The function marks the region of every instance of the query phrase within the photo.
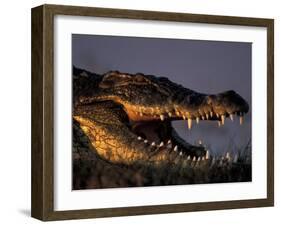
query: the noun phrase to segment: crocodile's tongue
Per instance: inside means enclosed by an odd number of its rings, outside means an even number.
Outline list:
[[[144,139],[148,140],[150,143],[155,142],[159,142],[169,140],[171,135],[170,124],[170,122],[162,122],[156,121],[152,121],[150,122],[131,122],[132,130],[133,132]]]

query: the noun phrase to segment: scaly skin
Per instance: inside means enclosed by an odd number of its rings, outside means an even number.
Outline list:
[[[194,146],[189,144],[179,137],[171,125],[171,120],[187,120],[188,128],[191,129],[193,123],[202,120],[216,120],[223,125],[225,120],[229,116],[232,120],[235,115],[239,115],[241,124],[243,115],[248,112],[249,107],[247,103],[243,98],[233,91],[229,91],[214,95],[209,95],[196,92],[174,83],[166,78],[149,75],[144,75],[140,73],[134,75],[125,73],[116,72],[110,72],[103,75],[99,75],[75,68],[73,70],[74,81],[73,85],[74,89],[73,103],[74,101],[73,117],[88,138],[92,148],[100,156],[108,162],[128,165],[137,164],[155,164],[178,163],[185,164],[200,161],[210,161],[210,154],[201,146]]]
[[[74,117],[75,120],[80,123],[80,127],[90,140],[92,145],[97,151],[99,155],[110,162],[131,164],[137,162],[149,162],[160,163],[165,161],[169,162],[173,161],[176,156],[171,152],[173,148],[172,143],[177,143],[179,149],[185,149],[197,156],[201,156],[205,154],[205,150],[201,147],[197,147],[189,145],[179,138],[174,129],[170,128],[171,132],[171,143],[161,147],[158,145],[153,145],[149,142],[145,143],[143,139],[139,139],[127,126],[129,120],[126,114],[119,105],[112,102],[103,102],[94,104],[82,106],[78,108]],[[171,127],[170,125],[166,125],[166,127]]]

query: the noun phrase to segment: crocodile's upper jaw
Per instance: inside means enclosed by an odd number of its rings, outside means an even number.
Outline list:
[[[79,100],[80,104],[89,104],[98,101],[112,101],[121,105],[127,113],[129,119],[136,122],[140,121],[169,120],[187,120],[190,128],[193,120],[218,120],[223,124],[227,116],[233,119],[234,115],[242,116],[249,111],[248,103],[242,97],[232,90],[224,92],[214,95],[210,95],[199,93],[172,82],[166,78],[162,77],[157,77],[150,75],[144,75],[139,73],[135,75],[113,71],[104,75],[97,89],[88,90],[84,95],[80,96]]]

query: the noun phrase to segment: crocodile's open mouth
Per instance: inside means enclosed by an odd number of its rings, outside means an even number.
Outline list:
[[[221,111],[225,114],[220,114],[215,112],[210,109],[203,109],[195,113],[187,112],[183,112],[177,109],[170,110],[159,114],[161,112],[160,108],[156,109],[151,108],[147,109],[143,108],[138,110],[136,107],[124,107],[125,110],[129,119],[129,124],[132,132],[136,135],[138,140],[152,146],[152,147],[156,147],[168,150],[173,150],[178,152],[182,155],[186,154],[187,155],[191,154],[186,149],[192,147],[186,143],[178,137],[181,141],[177,140],[174,140],[172,134],[174,129],[172,127],[171,122],[175,120],[181,120],[185,123],[188,130],[191,130],[194,124],[198,124],[204,121],[216,121],[218,122],[217,126],[220,127],[224,125],[226,120],[235,121],[239,121],[240,125],[244,124],[243,123],[243,119],[245,112],[240,111],[234,112],[225,109]],[[202,146],[193,146],[195,151],[195,147],[202,151],[193,152],[190,157],[205,155],[207,154],[203,150],[204,147]]]
[[[135,115],[132,121],[131,120],[132,131],[136,134],[152,143],[157,142],[165,141],[168,139],[167,132],[170,128],[171,124],[170,122],[174,120],[181,120],[181,117],[169,117],[159,116],[161,119],[154,115],[153,116],[145,115],[141,117],[138,115],[136,119]],[[182,117],[183,123],[186,123],[188,129],[191,130],[193,123],[199,124],[202,119],[202,121],[211,120],[216,120],[218,123],[218,128],[224,125],[227,118],[232,121],[234,121],[235,116],[239,117],[239,122],[241,126],[243,123],[243,112],[239,112],[235,114],[231,114],[227,116],[224,115],[220,116],[219,115],[215,116],[207,116],[201,119],[198,117],[194,120],[187,118],[184,116]],[[133,114],[131,112],[130,116]],[[138,114],[140,113],[135,113]]]

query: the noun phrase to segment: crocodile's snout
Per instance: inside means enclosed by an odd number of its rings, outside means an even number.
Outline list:
[[[244,114],[248,112],[249,110],[249,106],[247,102],[238,94],[235,91],[232,90],[224,92],[217,94],[219,95],[210,95],[208,98],[208,104],[210,104],[216,110],[218,114],[226,114],[239,113],[237,112]]]

